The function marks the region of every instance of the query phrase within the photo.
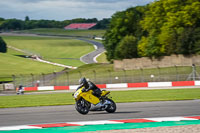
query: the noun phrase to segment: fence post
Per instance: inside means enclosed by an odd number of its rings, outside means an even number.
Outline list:
[[[176,80],[179,81],[178,73],[178,69],[176,64],[175,66],[176,72]]]
[[[15,90],[16,88],[16,76],[14,75],[12,75],[13,83]]]
[[[57,79],[56,72],[53,72],[54,80],[54,86],[58,85],[57,84]]]
[[[69,73],[70,72],[66,71],[67,77],[67,78],[68,83],[67,81],[68,85],[67,83],[68,87],[70,83],[69,80]]]
[[[161,81],[160,76],[161,75],[160,71],[160,67],[158,65],[157,69],[158,68],[159,77],[158,75],[159,81]]]
[[[110,81],[110,83],[112,83],[111,70],[108,70]]]
[[[124,83],[128,82],[127,81],[126,75],[126,71],[127,70],[123,69],[124,75]]]
[[[34,76],[31,72],[32,84],[32,88],[34,85]]]
[[[140,67],[141,73],[141,82],[144,82],[144,78],[143,75],[144,77],[143,71],[142,67],[141,69]]]
[[[93,70],[94,76],[94,81],[96,84],[96,72],[97,71]]]
[[[196,68],[195,64],[192,64],[192,69],[193,81],[195,81],[196,77]]]
[[[42,75],[43,86],[45,86],[45,76],[43,72]]]
[[[131,79],[131,83],[134,83],[135,81],[135,76],[134,78],[135,75],[133,70],[132,69]]]

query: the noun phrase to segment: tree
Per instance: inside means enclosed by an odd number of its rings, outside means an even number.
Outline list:
[[[140,41],[141,43],[137,45],[140,49],[140,53],[139,55],[154,56],[168,55],[175,54],[191,54],[196,52],[194,52],[196,41],[198,41],[191,38],[193,38],[195,29],[200,26],[198,24],[200,20],[200,1],[198,0],[159,0],[161,1],[156,1],[148,6],[148,11],[145,12],[145,16],[144,20],[141,21],[142,28],[148,32],[147,36],[143,36],[143,40],[146,40],[145,44],[144,41]],[[140,48],[145,48],[147,49],[143,50]]]
[[[29,17],[27,15],[25,18],[25,21],[30,21]]]
[[[127,35],[128,36],[126,36],[121,40],[119,44],[116,48],[115,55],[115,57],[119,59],[130,58],[134,58],[138,57],[137,50],[137,41],[136,37]]]
[[[110,18],[107,19],[105,18],[99,21],[98,22],[96,26],[94,27],[97,29],[107,29],[110,22]]]
[[[136,39],[136,41],[140,40],[143,34],[144,35],[145,33],[142,29],[140,25],[140,22],[143,18],[144,13],[146,9],[145,8],[144,6],[140,6],[136,7],[130,8],[125,11],[120,12],[116,12],[112,17],[110,21],[109,27],[104,36],[105,39],[104,44],[105,47],[107,51],[107,59],[111,61],[113,59],[119,58],[119,54],[115,54],[116,47],[117,48],[121,41],[125,36],[134,36]],[[115,56],[118,55],[117,57]]]
[[[24,22],[24,21],[16,19],[9,19],[5,20],[1,26],[3,29],[8,30],[23,30],[25,25]]]
[[[7,45],[4,40],[0,37],[0,52],[5,53],[7,52]]]
[[[63,28],[67,25],[71,24],[72,23],[98,23],[100,22],[100,25],[96,26],[99,28],[97,29],[102,29],[108,25],[109,21],[107,21],[104,23],[105,20],[104,19],[102,24],[100,20],[99,22],[96,18],[87,19],[83,18],[78,18],[70,20],[59,21],[51,20],[30,20],[28,16],[26,16],[24,21],[16,19],[6,19],[0,18],[0,29],[5,30],[22,30],[26,29],[43,28]]]

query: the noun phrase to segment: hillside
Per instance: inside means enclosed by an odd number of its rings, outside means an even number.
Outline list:
[[[35,54],[41,57],[42,57],[42,59],[66,65],[76,66],[76,67],[80,66],[84,64],[78,59],[82,56],[94,50],[94,48],[92,45],[82,41],[73,39],[59,38],[54,37],[48,38],[50,37],[46,37],[14,36],[2,36],[3,40],[4,39],[8,46],[12,46],[16,48],[20,49],[26,52],[26,54],[18,51],[13,50],[9,48],[7,53],[1,53],[0,56],[1,60],[0,61],[1,66],[0,67],[0,81],[12,81],[11,76],[17,74],[17,75],[24,74],[34,74],[51,73],[60,71],[64,69],[63,67],[59,67],[40,62],[34,61],[30,58],[26,58],[31,55],[35,55]]]
[[[8,81],[12,80],[11,77],[12,75],[19,74],[36,74],[47,73],[51,73],[55,71],[55,72],[63,70],[63,68],[61,67],[59,67],[38,62],[31,59],[23,58],[19,56],[24,56],[23,53],[17,52],[13,50],[9,49],[8,48],[8,53],[0,53],[0,65],[1,63],[0,70],[0,81]]]
[[[81,56],[86,54],[94,50],[94,47],[91,45],[85,42],[78,40],[62,38],[48,37],[37,37],[9,36],[3,36],[4,39],[8,45],[16,47],[16,48],[21,49],[29,53],[34,55],[35,54],[42,57],[42,59],[66,65],[75,66],[80,66],[84,64],[79,59]]]

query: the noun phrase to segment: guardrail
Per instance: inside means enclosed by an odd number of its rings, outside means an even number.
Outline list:
[[[187,86],[200,86],[200,81],[174,81],[172,82],[152,82],[136,83],[125,83],[109,84],[97,84],[96,86],[100,88],[105,88],[109,89],[116,88],[114,89],[119,88],[133,88],[150,87],[170,87]],[[24,90],[27,91],[39,91],[56,90],[73,90],[77,89],[78,85],[71,85],[69,86],[44,86],[38,87],[40,86],[32,87],[24,87]]]
[[[169,69],[163,68],[156,69],[152,70],[150,69],[144,70],[146,69],[140,69],[136,71],[129,71],[123,70],[117,71],[113,71],[109,69],[108,70],[104,70],[104,72],[98,72],[98,70],[91,69],[91,70],[84,71],[76,70],[79,71],[75,73],[68,71],[63,71],[55,73],[45,74],[38,74],[40,75],[31,74],[21,75],[23,74],[17,75],[12,75],[13,83],[15,88],[16,88],[20,85],[28,87],[32,87],[53,86],[65,86],[78,85],[78,81],[81,77],[85,77],[96,84],[105,84],[132,83],[136,83],[157,82],[163,82],[168,83],[166,82],[183,81],[196,81],[200,80],[200,75],[197,73],[200,71],[200,67],[198,65],[197,69],[193,69],[192,67],[181,67],[167,68]]]

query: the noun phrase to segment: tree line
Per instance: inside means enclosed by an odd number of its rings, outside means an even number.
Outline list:
[[[97,29],[106,29],[110,21],[110,19],[109,18],[105,18],[101,20],[97,20],[96,18],[87,19],[83,18],[78,18],[70,20],[59,21],[53,20],[30,20],[28,16],[26,16],[24,20],[16,19],[8,19],[0,18],[0,30],[5,30],[3,31],[10,30],[24,30],[38,28],[63,28],[68,25],[72,23],[96,23],[98,24],[94,27]]]
[[[158,0],[144,6],[140,6],[129,8],[125,11],[117,12],[112,15],[109,26],[104,36],[104,45],[107,51],[107,56],[108,60],[112,61],[114,59],[137,58],[140,57],[156,57],[174,54],[182,54],[186,55],[191,54],[200,54],[200,0]]]

